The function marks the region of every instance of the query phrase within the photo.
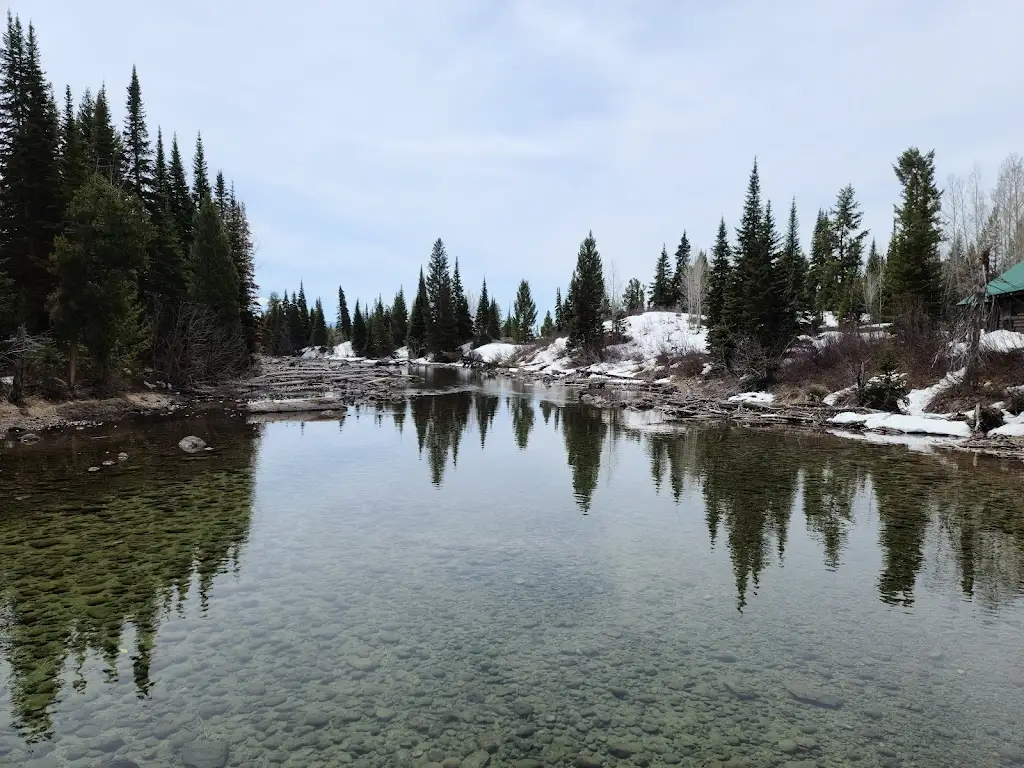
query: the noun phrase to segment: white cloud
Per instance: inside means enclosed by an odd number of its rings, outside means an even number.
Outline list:
[[[765,191],[781,214],[795,194],[807,240],[816,208],[829,205],[846,182],[856,186],[874,235],[886,240],[898,189],[890,165],[908,144],[937,149],[940,177],[979,163],[991,177],[1004,154],[1015,149],[1024,110],[1018,98],[1017,31],[1024,20],[1024,4],[1011,0],[965,3],[952,0],[870,0],[841,4],[801,0],[696,4],[663,0],[482,3],[475,0],[268,3],[264,0],[140,4],[123,0],[79,3],[29,0],[14,9],[37,24],[47,69],[59,90],[68,81],[76,92],[104,81],[119,104],[133,62],[138,67],[151,120],[179,133],[188,152],[200,127],[212,166],[224,168],[246,199],[260,246],[258,276],[266,291],[293,288],[304,278],[307,291],[331,303],[339,282],[350,296],[390,295],[403,282],[408,292],[438,235],[461,261],[466,284],[475,290],[484,273],[504,304],[521,276],[530,279],[542,308],[551,303],[555,286],[567,283],[579,241],[590,228],[622,276],[648,280],[662,242],[673,245],[685,227],[698,246],[710,245],[720,216],[735,225],[752,158],[759,157]]]

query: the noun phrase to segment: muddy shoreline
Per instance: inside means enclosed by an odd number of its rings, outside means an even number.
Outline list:
[[[214,387],[198,388],[179,392],[155,391],[130,392],[114,398],[72,400],[56,403],[33,398],[19,408],[0,402],[0,439],[33,441],[43,432],[96,425],[140,416],[171,415],[184,410],[219,410],[246,414],[261,420],[331,418],[348,406],[382,407],[420,393],[421,367],[400,365],[393,361],[369,362],[288,358],[263,358],[255,375]],[[478,375],[524,383],[539,388],[559,387],[569,391],[569,398],[598,409],[657,413],[666,423],[727,422],[755,428],[785,428],[798,431],[839,434],[866,439],[880,438],[924,440],[935,446],[1024,461],[1024,440],[981,436],[965,439],[943,438],[891,432],[868,432],[831,425],[827,421],[839,412],[868,410],[815,403],[780,404],[730,400],[693,387],[686,388],[671,382],[607,377],[557,376],[520,371],[485,369],[475,371]]]

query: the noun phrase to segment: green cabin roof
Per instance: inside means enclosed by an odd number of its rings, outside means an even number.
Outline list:
[[[1021,262],[1000,275],[989,282],[986,288],[986,297],[990,297],[1019,292],[1024,292],[1024,262]],[[958,302],[958,305],[967,305],[973,303],[973,297],[968,297]]]

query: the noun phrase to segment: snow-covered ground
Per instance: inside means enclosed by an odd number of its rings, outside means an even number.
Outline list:
[[[831,418],[828,423],[835,426],[857,427],[867,430],[887,430],[907,434],[912,434],[967,438],[971,436],[971,429],[966,421],[954,421],[940,415],[921,414],[917,415],[889,413],[868,413],[842,412]]]
[[[734,402],[743,402],[769,404],[775,402],[775,395],[771,393],[762,391],[757,391],[753,392],[746,392],[737,394],[729,397],[727,401]]]
[[[523,346],[510,343],[498,342],[492,342],[473,349],[470,354],[476,356],[485,363],[491,363],[506,360],[524,348]]]

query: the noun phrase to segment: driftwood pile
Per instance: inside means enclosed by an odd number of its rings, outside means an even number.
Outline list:
[[[261,358],[259,371],[253,376],[219,388],[210,395],[238,401],[241,407],[253,413],[299,413],[343,409],[347,405],[364,404],[373,405],[394,402],[404,399],[411,377],[398,366],[360,363],[341,360],[285,358]]]

